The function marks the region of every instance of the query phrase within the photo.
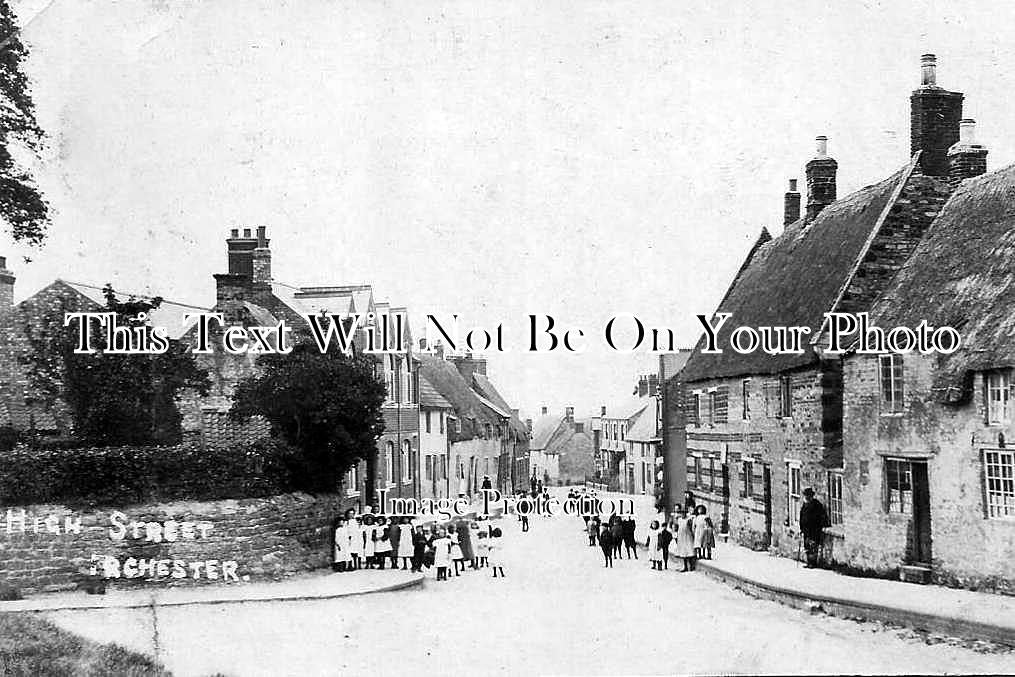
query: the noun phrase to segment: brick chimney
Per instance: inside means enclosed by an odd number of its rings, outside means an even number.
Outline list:
[[[959,124],[959,141],[948,150],[949,171],[949,182],[953,187],[965,179],[986,173],[986,158],[988,151],[985,147],[976,143],[975,134],[975,121],[971,119],[962,119]]]
[[[936,57],[932,54],[925,54],[921,56],[922,85],[911,93],[911,154],[921,152],[920,167],[923,174],[930,176],[947,177],[949,173],[948,150],[959,141],[959,123],[962,118],[963,93],[946,91],[936,84]]]
[[[4,316],[12,309],[13,305],[15,277],[11,271],[6,268],[6,257],[0,257],[0,317]]]
[[[244,275],[248,277],[253,277],[253,251],[257,248],[258,240],[251,235],[251,229],[245,228],[242,232],[242,237],[239,229],[231,229],[229,238],[227,238],[228,274],[233,275]]]
[[[816,139],[816,156],[808,162],[806,166],[807,194],[806,221],[810,222],[828,205],[836,200],[836,182],[837,162],[827,155],[827,137],[819,135]]]
[[[548,407],[546,406],[542,406],[541,409],[541,416],[547,416],[548,414]]]
[[[801,195],[798,191],[797,184],[797,179],[790,179],[788,191],[784,194],[784,226],[787,226],[799,220],[801,213]]]
[[[569,406],[565,408],[565,420],[568,422],[573,422],[574,416],[574,407]]]
[[[649,391],[648,377],[644,375],[640,376],[636,393],[637,393],[638,397],[643,397],[647,395]]]
[[[272,278],[271,273],[271,254],[265,226],[259,226],[256,230],[255,247],[251,253],[252,282],[254,286],[261,287],[270,287]]]

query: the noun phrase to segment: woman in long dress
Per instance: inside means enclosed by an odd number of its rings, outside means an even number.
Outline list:
[[[397,555],[401,560],[403,570],[409,569],[409,564],[414,555],[413,530],[408,517],[403,517],[399,528],[399,535]]]
[[[675,548],[674,555],[683,560],[683,567],[682,571],[686,572],[694,569],[694,558],[695,554],[694,545],[693,518],[680,511],[675,519]]]
[[[662,551],[659,536],[661,532],[658,521],[653,520],[650,525],[646,546],[647,547],[650,561],[654,570],[662,570]]]
[[[388,527],[386,523],[386,518],[379,517],[373,531],[375,560],[379,563],[379,569],[384,570],[385,566],[385,560],[390,556],[391,550],[391,543],[389,539]]]
[[[363,517],[363,523],[361,529],[361,533],[363,541],[363,551],[362,555],[365,562],[365,568],[372,568],[374,562],[375,556],[374,525],[374,519],[372,515],[368,514]]]

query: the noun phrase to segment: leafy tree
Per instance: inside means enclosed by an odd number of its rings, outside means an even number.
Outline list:
[[[37,122],[29,82],[22,68],[22,63],[28,52],[20,37],[15,15],[6,0],[0,0],[0,133],[3,137],[0,141],[0,216],[6,220],[11,235],[15,241],[39,246],[44,240],[49,216],[48,205],[36,186],[33,177],[15,160],[10,151],[12,144],[19,143],[34,153],[38,153],[44,135]]]
[[[261,415],[271,423],[273,430],[299,452],[299,463],[292,470],[297,484],[311,491],[334,491],[339,485],[343,474],[358,461],[373,456],[377,440],[384,429],[381,408],[385,395],[385,387],[375,376],[373,359],[360,355],[347,355],[336,348],[323,353],[306,336],[299,336],[291,353],[285,355],[265,354],[258,358],[259,373],[238,383],[230,415],[237,420],[244,420],[254,415]]]
[[[176,396],[182,389],[193,388],[204,395],[211,386],[208,377],[185,346],[170,340],[169,350],[160,354],[108,354],[104,333],[91,329],[92,344],[96,352],[89,354],[74,353],[77,340],[76,327],[63,327],[64,313],[74,310],[63,302],[58,313],[53,313],[37,324],[26,323],[25,332],[31,350],[23,358],[34,395],[51,407],[66,406],[73,421],[73,431],[76,438],[87,443],[103,445],[139,444],[172,444],[180,440],[182,418],[176,405]],[[105,311],[115,313],[118,327],[141,327],[147,325],[151,312],[161,306],[162,298],[118,300],[114,291],[108,284],[103,291],[106,302]]]

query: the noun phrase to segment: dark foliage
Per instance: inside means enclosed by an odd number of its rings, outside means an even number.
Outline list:
[[[383,431],[381,407],[385,397],[385,387],[375,376],[375,363],[372,358],[356,355],[350,356],[336,350],[322,353],[306,337],[299,339],[289,355],[263,355],[258,361],[262,373],[242,381],[236,388],[231,415],[239,421],[259,414],[268,420],[276,434],[301,452],[301,462],[294,470],[296,483],[313,491],[334,491],[339,484],[343,473],[355,463],[373,453],[377,439]]]
[[[209,500],[265,497],[302,489],[294,483],[292,467],[299,464],[299,455],[285,445],[271,439],[253,444],[219,449],[196,446],[162,446],[55,449],[33,449],[22,446],[0,456],[0,499],[6,505],[56,503],[78,507],[115,506],[177,500]]]
[[[171,341],[167,352],[160,354],[108,354],[103,331],[92,330],[94,354],[74,353],[77,338],[74,326],[64,326],[64,312],[59,312],[36,324],[26,324],[25,331],[31,348],[24,360],[31,385],[51,408],[61,401],[68,407],[72,418],[75,437],[85,444],[100,445],[131,444],[173,444],[181,439],[181,416],[174,400],[181,389],[192,388],[203,394],[211,387],[208,377],[181,343]],[[104,289],[107,311],[116,314],[118,326],[145,327],[151,312],[160,306],[162,298],[118,300],[108,284]]]
[[[0,105],[0,130],[4,137],[0,141],[0,214],[6,222],[14,241],[38,246],[44,241],[49,214],[48,206],[30,174],[16,162],[9,150],[12,144],[19,143],[33,151],[38,151],[44,135],[37,122],[29,82],[22,68],[23,61],[27,55],[27,49],[21,40],[15,16],[6,0],[0,0],[0,94],[4,105]]]

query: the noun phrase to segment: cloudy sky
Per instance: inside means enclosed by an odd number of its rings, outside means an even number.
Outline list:
[[[527,410],[574,405],[584,414],[628,394],[638,373],[655,365],[652,355],[621,356],[604,347],[601,329],[612,315],[632,312],[649,326],[673,328],[681,345],[693,345],[699,331],[694,314],[712,311],[762,225],[779,232],[786,179],[801,176],[816,134],[828,135],[830,152],[839,162],[839,195],[875,182],[906,162],[908,151],[908,94],[919,82],[919,54],[938,53],[940,85],[966,92],[965,115],[978,119],[978,138],[989,146],[991,167],[1009,164],[1015,154],[1015,119],[1006,108],[1015,83],[1012,3],[873,2],[720,3],[710,2],[331,2],[23,0],[14,4],[24,22],[40,122],[51,133],[39,180],[55,209],[51,236],[43,251],[20,250],[0,236],[0,254],[11,256],[21,298],[57,277],[155,293],[184,302],[209,305],[214,299],[213,273],[226,270],[224,237],[230,227],[268,226],[276,278],[298,284],[372,283],[379,298],[410,307],[412,314],[459,313],[463,327],[504,325],[508,352],[490,355],[490,372],[513,404]],[[589,334],[589,350],[580,355],[526,353],[525,317],[543,313]]]

